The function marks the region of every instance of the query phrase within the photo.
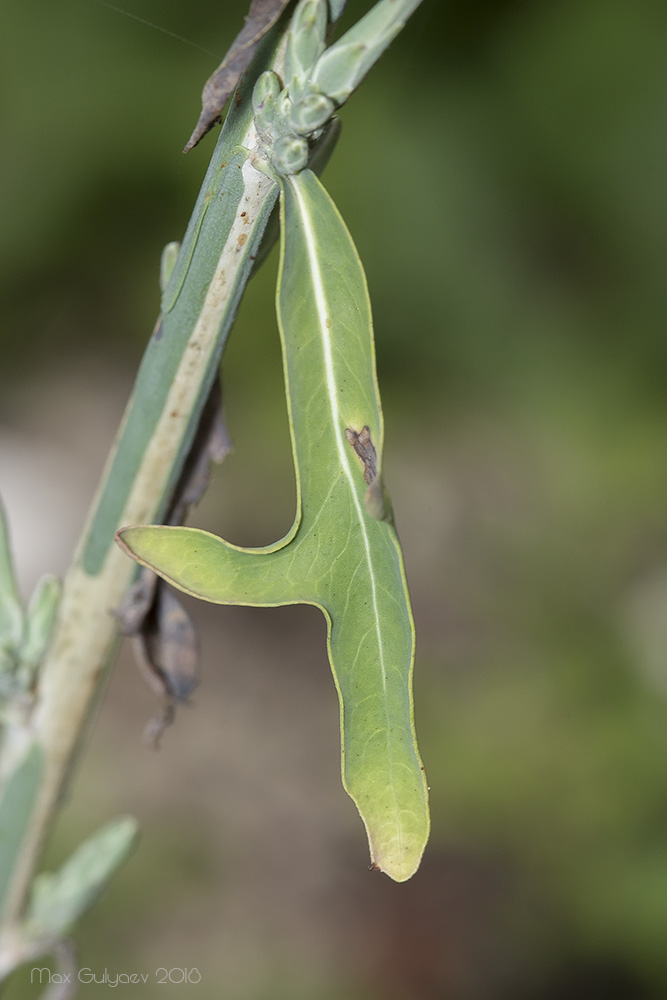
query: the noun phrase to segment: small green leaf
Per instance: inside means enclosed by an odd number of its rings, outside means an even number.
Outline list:
[[[0,499],[0,654],[3,648],[9,653],[20,643],[24,625],[24,614],[14,570],[7,522],[3,504]]]
[[[0,805],[0,912],[4,906],[5,899],[12,875],[15,861],[27,832],[44,767],[44,758],[41,746],[33,742],[6,782]]]
[[[329,0],[330,18],[331,22],[336,21],[341,15],[346,4],[347,0]]]
[[[41,873],[35,880],[26,918],[28,932],[36,937],[43,935],[59,937],[68,932],[71,927],[94,902],[105,888],[112,875],[127,857],[135,845],[138,834],[138,824],[133,817],[124,817],[108,824],[79,846],[56,873]]]
[[[326,0],[301,0],[296,9],[290,25],[285,58],[285,81],[290,90],[296,86],[298,90],[306,84],[315,64],[324,51],[327,25],[327,7]]]
[[[173,241],[166,244],[162,252],[160,264],[160,288],[162,293],[164,293],[168,284],[177,262],[180,251],[181,244],[177,241]]]
[[[325,56],[317,65],[313,74],[313,81],[319,90],[339,105],[343,104],[354,90],[361,76],[360,69],[366,54],[366,48],[362,42],[345,45],[337,44],[326,51]]]
[[[414,650],[414,632],[401,554],[381,479],[383,425],[376,380],[370,309],[364,273],[351,237],[330,198],[308,169],[283,181],[281,259],[278,306],[298,496],[296,521],[285,539],[263,549],[245,550],[195,528],[135,527],[119,531],[119,542],[139,561],[184,591],[216,603],[268,606],[308,602],[321,608],[327,621],[329,657],[340,700],[343,781],[366,825],[373,863],[399,882],[411,877],[419,863],[429,831],[426,781],[415,742],[411,685]]]
[[[52,575],[45,575],[39,580],[29,605],[24,637],[20,650],[21,665],[32,671],[40,664],[49,645],[60,602],[62,590],[61,580]]]
[[[319,90],[340,104],[349,97],[401,29],[422,0],[379,0],[374,7],[335,43],[325,51],[318,61],[311,76],[311,83]]]

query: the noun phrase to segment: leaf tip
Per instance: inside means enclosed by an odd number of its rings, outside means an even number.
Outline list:
[[[126,555],[138,561],[142,561],[137,553],[135,543],[141,536],[142,530],[142,526],[126,526],[117,530],[114,536],[114,541],[123,552]]]
[[[373,859],[369,868],[370,871],[379,871],[386,875],[394,881],[398,883],[408,881],[418,870],[423,852],[420,852],[418,857],[414,858],[412,855],[408,857],[396,857],[388,856],[381,860],[377,858]]]
[[[128,543],[125,537],[128,532],[132,529],[128,527],[124,527],[117,530],[114,535],[114,541],[122,550],[128,554],[131,554]]]
[[[418,870],[427,844],[430,831],[430,822],[428,812],[428,807],[425,803],[418,819],[414,817],[412,822],[406,822],[391,830],[376,826],[373,834],[367,825],[371,861],[370,870],[379,870],[398,883],[408,881]]]
[[[188,141],[182,150],[184,154],[196,147],[201,140],[220,120],[220,111],[216,113],[205,107],[201,113],[197,123]]]

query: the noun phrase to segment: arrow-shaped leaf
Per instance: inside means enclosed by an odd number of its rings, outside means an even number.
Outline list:
[[[214,603],[266,606],[305,602],[319,606],[327,619],[329,657],[340,700],[343,783],[358,808],[367,829],[373,863],[399,882],[409,878],[418,866],[428,834],[427,788],[414,736],[411,678],[414,652],[414,633],[401,553],[381,475],[383,425],[376,379],[370,307],[364,273],[353,242],[335,206],[313,173],[308,170],[283,179],[281,258],[277,301],[297,485],[297,518],[286,538],[262,549],[243,549],[197,529],[162,527],[129,527],[118,533],[122,545],[136,559],[184,591]]]

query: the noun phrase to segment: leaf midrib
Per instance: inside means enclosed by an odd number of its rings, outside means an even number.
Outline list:
[[[376,634],[381,663],[383,690],[386,696],[386,672],[382,639],[379,627],[379,613],[371,549],[365,522],[365,512],[361,506],[355,485],[354,473],[350,463],[350,447],[342,433],[342,422],[337,398],[335,370],[330,332],[332,328],[326,321],[330,319],[322,274],[319,264],[319,258],[309,218],[298,182],[293,177],[289,179],[299,207],[307,253],[308,263],[311,275],[325,364],[327,395],[339,459],[348,483],[356,511],[365,549],[371,583]]]
[[[350,490],[362,536],[370,578],[375,629],[380,662],[386,723],[387,754],[396,815],[401,816],[396,797],[393,772],[394,766],[388,730],[389,720],[387,710],[387,681],[383,639],[379,625],[380,618],[371,547],[365,520],[367,516],[360,503],[350,462],[349,445],[343,438],[341,417],[337,399],[335,369],[331,339],[332,324],[328,326],[329,314],[325,289],[315,239],[310,223],[310,218],[299,183],[298,176],[288,178],[299,209],[311,278],[324,357],[327,396],[338,454]],[[399,851],[403,851],[402,824],[398,822]]]

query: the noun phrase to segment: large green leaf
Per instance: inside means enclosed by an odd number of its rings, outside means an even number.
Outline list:
[[[343,784],[357,805],[367,830],[373,864],[400,882],[410,877],[418,866],[428,834],[427,789],[414,735],[411,683],[414,652],[414,631],[401,554],[381,476],[383,428],[375,371],[370,305],[362,266],[350,236],[331,199],[312,172],[306,170],[282,180],[281,262],[277,301],[297,485],[297,517],[291,530],[283,540],[261,549],[242,549],[199,529],[133,526],[118,533],[121,543],[133,557],[188,593],[216,603],[268,606],[307,602],[321,608],[327,620],[329,657],[340,699]]]

